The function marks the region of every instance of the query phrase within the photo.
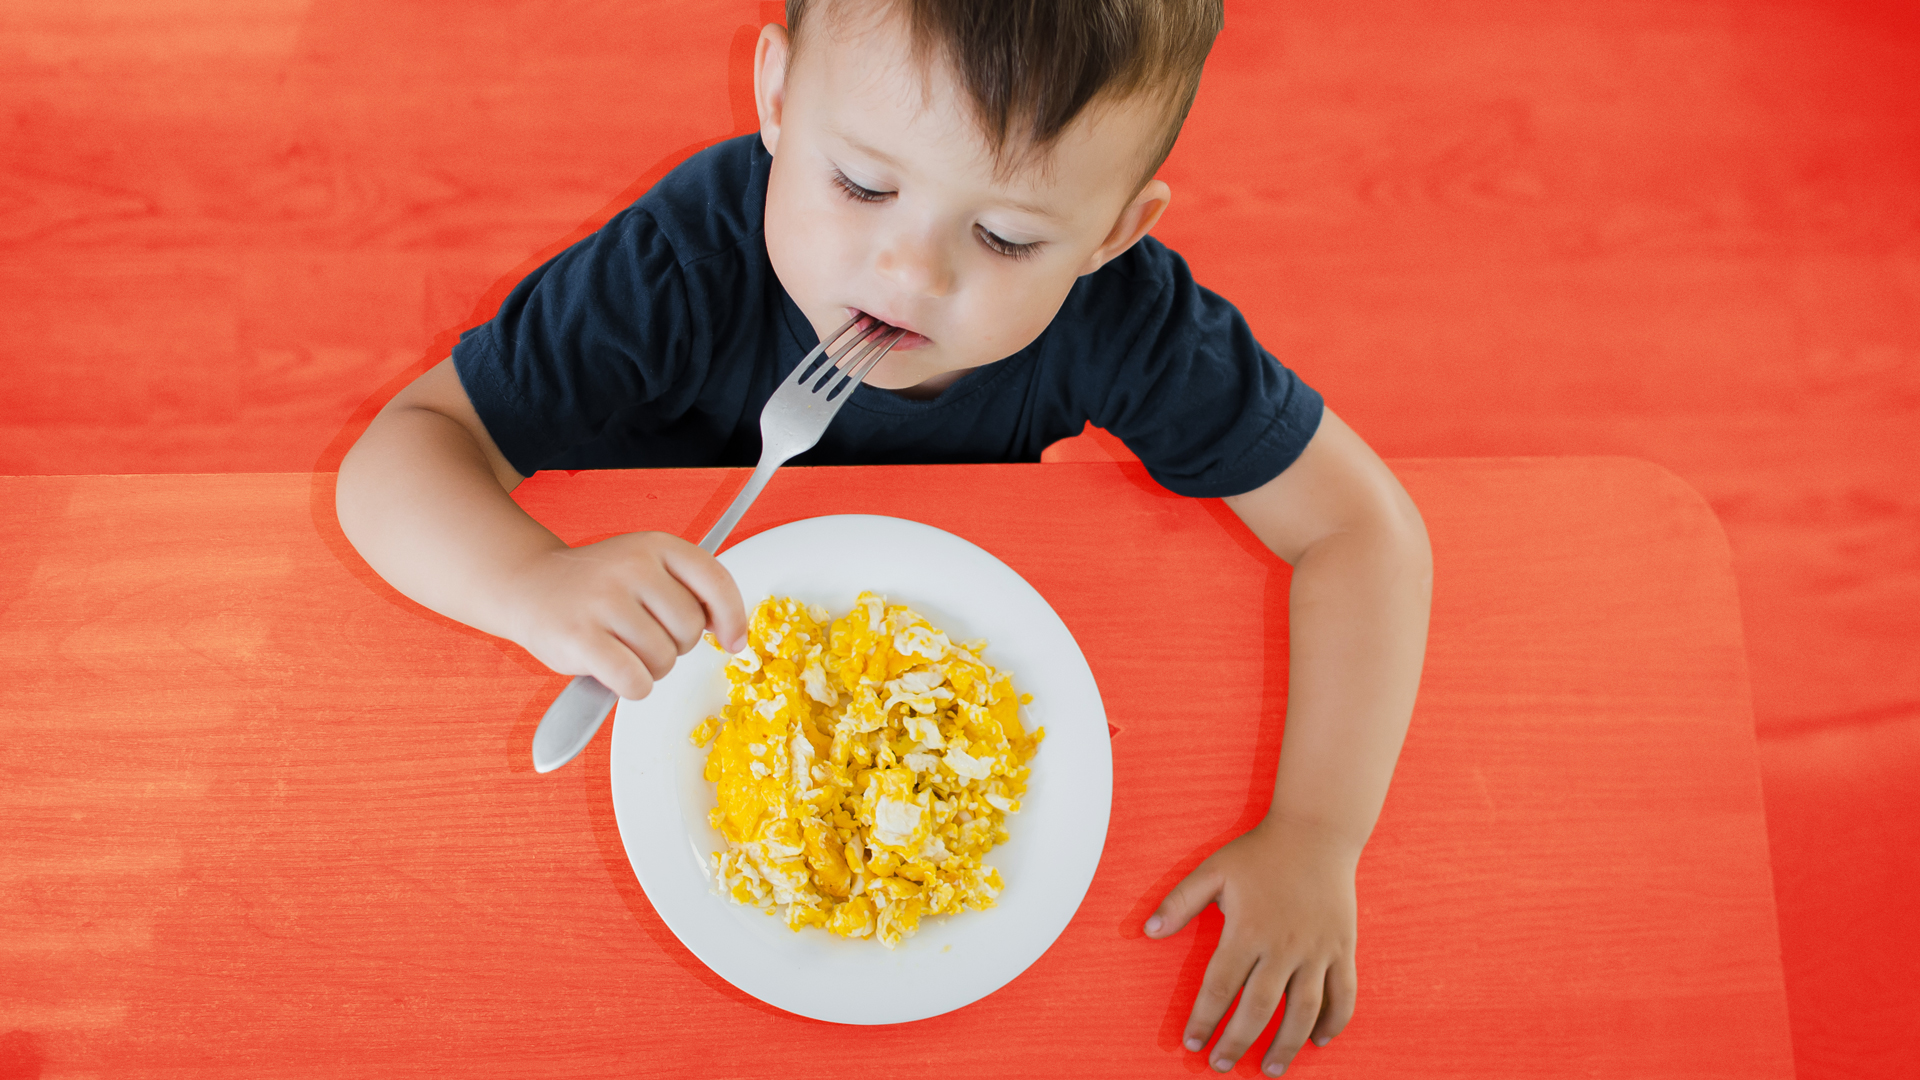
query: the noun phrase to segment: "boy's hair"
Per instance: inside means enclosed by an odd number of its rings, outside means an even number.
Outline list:
[[[1153,94],[1164,102],[1167,120],[1162,140],[1151,149],[1142,182],[1151,177],[1171,150],[1196,93],[1205,59],[1224,22],[1222,0],[886,0],[886,5],[904,19],[916,56],[944,58],[967,94],[986,142],[1005,167],[1010,149],[1018,159],[1050,145],[1094,100],[1119,101],[1138,94]],[[795,55],[809,10],[850,0],[786,0],[787,26]]]

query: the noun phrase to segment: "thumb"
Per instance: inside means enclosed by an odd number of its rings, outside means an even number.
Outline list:
[[[1217,898],[1221,885],[1220,876],[1212,859],[1208,859],[1176,885],[1162,901],[1155,913],[1146,921],[1144,929],[1147,936],[1157,939],[1170,936],[1178,932],[1194,917]]]
[[[690,544],[683,544],[681,550],[668,550],[666,561],[667,570],[699,600],[708,616],[708,627],[729,652],[738,652],[747,645],[748,619],[740,592],[730,573],[718,560]]]

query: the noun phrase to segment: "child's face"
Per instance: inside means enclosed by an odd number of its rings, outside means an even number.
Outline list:
[[[937,393],[966,370],[1001,359],[1030,344],[1052,320],[1075,280],[1132,246],[1152,225],[1169,202],[1168,188],[1157,179],[1139,187],[1139,175],[1163,122],[1160,111],[1139,100],[1088,108],[1044,155],[1003,176],[949,72],[915,68],[904,29],[889,15],[842,13],[843,1],[816,6],[803,51],[789,69],[785,28],[769,25],[760,40],[755,77],[763,141],[774,157],[765,211],[765,241],[775,273],[822,338],[859,310],[912,332],[867,376],[869,385],[927,395]]]

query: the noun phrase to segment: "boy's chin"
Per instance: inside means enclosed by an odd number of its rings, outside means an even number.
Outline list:
[[[870,374],[864,381],[864,385],[891,392],[911,395],[916,389],[921,387],[924,380],[877,378]]]
[[[862,381],[879,389],[894,390],[909,389],[938,373],[930,372],[920,365],[913,363],[905,358],[890,355],[881,359]]]
[[[866,385],[911,397],[935,397],[965,373],[965,369],[952,370],[917,362],[904,362],[895,366],[892,356],[882,360],[863,380]]]

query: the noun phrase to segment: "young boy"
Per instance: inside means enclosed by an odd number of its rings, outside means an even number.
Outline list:
[[[1185,1031],[1189,1050],[1202,1048],[1236,994],[1245,991],[1211,1058],[1228,1070],[1287,1001],[1265,1068],[1277,1076],[1308,1037],[1325,1046],[1355,1008],[1356,865],[1383,801],[1414,701],[1426,635],[1431,561],[1421,517],[1380,459],[1303,384],[1258,346],[1236,309],[1193,283],[1182,260],[1145,235],[1169,205],[1170,187],[1154,177],[1183,120],[1222,17],[1218,0],[788,0],[788,25],[764,28],[755,59],[760,132],[699,153],[604,227],[526,278],[498,312],[381,411],[340,467],[337,510],[347,535],[378,573],[425,606],[521,645],[560,674],[592,674],[627,698],[639,698],[709,629],[732,649],[744,642],[745,606],[724,568],[688,542],[662,533],[630,534],[571,549],[517,508],[507,493],[538,468],[753,465],[758,453],[757,416],[776,383],[821,336],[861,311],[908,331],[800,463],[1026,461],[1090,421],[1119,435],[1170,490],[1223,499],[1278,556],[1293,564],[1289,710],[1270,812],[1256,828],[1216,851],[1166,897],[1144,932],[1164,939],[1213,902],[1226,922]]]

